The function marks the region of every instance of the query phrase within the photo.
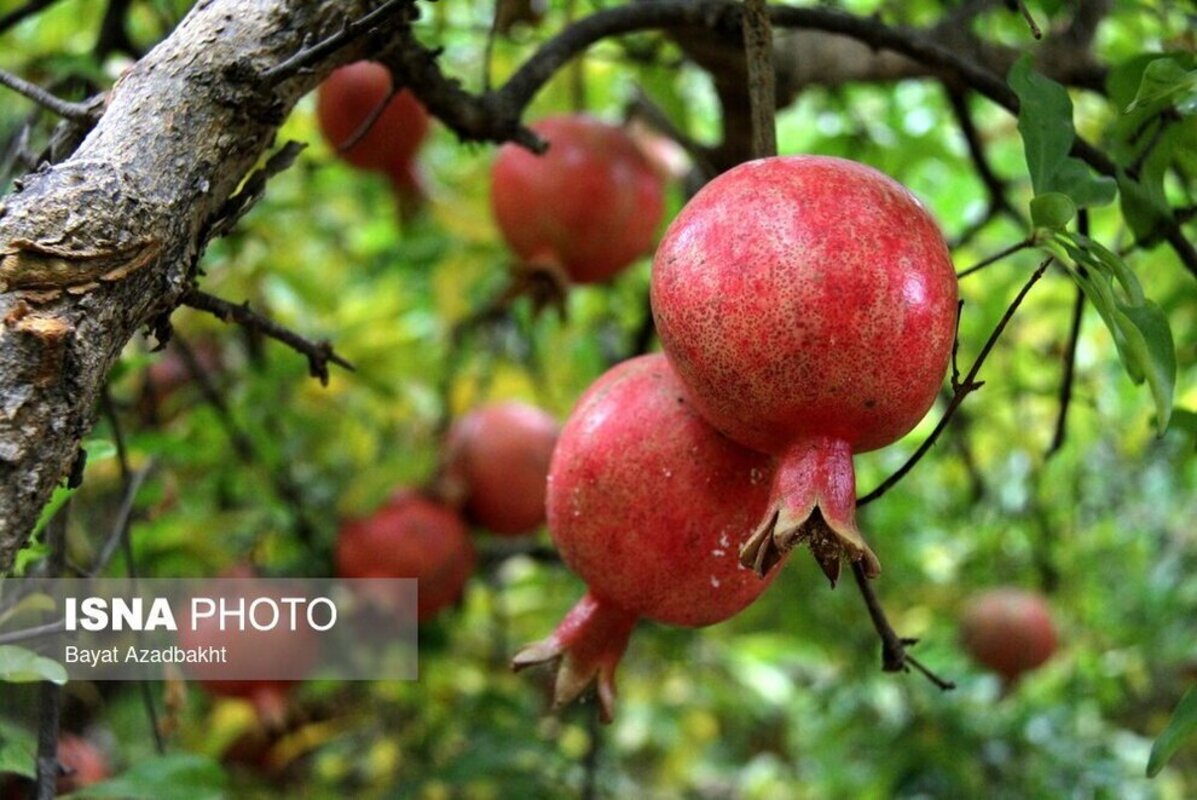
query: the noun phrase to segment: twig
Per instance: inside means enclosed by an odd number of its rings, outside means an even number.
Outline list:
[[[36,771],[36,788],[35,797],[39,800],[50,800],[56,796],[57,783],[61,769],[57,756],[62,698],[61,687],[48,681],[41,684]],[[50,521],[46,528],[46,541],[49,546],[49,553],[47,561],[47,576],[53,578],[61,575],[65,562],[66,536],[70,505],[69,499]]]
[[[586,727],[589,741],[587,749],[583,756],[583,763],[584,775],[582,789],[580,795],[581,800],[598,800],[598,788],[597,783],[599,760],[601,754],[603,739],[603,728],[600,717],[600,705],[596,703],[591,706],[584,707],[582,712],[586,714],[587,722]]]
[[[371,33],[382,25],[399,7],[412,5],[414,0],[389,0],[362,17],[348,23],[338,32],[321,41],[311,45],[306,45],[286,60],[264,71],[260,77],[263,83],[269,86],[275,85],[298,73],[302,69],[316,62],[358,38]]]
[[[983,219],[986,223],[1002,213],[1006,214],[1025,228],[1026,221],[1020,213],[1013,208],[1006,195],[1006,182],[995,173],[984,150],[984,146],[969,109],[966,93],[957,86],[946,84],[944,86],[949,104],[961,133],[964,138],[976,173],[983,183],[989,199],[989,207]]]
[[[709,150],[679,129],[667,115],[656,105],[642,88],[637,87],[628,107],[628,116],[640,116],[651,127],[666,136],[682,148],[701,172],[704,183],[718,174],[711,162]]]
[[[58,620],[40,625],[9,632],[0,633],[0,645],[11,644],[57,634],[65,631],[65,619]]]
[[[1065,347],[1061,383],[1059,393],[1059,408],[1052,440],[1045,457],[1051,457],[1062,447],[1066,438],[1068,412],[1070,407],[1075,376],[1075,363],[1085,304],[1085,295],[1081,288],[1077,286],[1074,302],[1068,339]]]
[[[252,310],[247,302],[238,305],[197,289],[191,289],[182,299],[181,304],[210,313],[224,322],[233,322],[281,342],[308,358],[311,377],[318,378],[322,385],[327,385],[329,378],[328,364],[332,363],[351,371],[355,370],[352,364],[337,354],[328,340],[313,341]]]
[[[152,459],[142,470],[134,474],[130,465],[122,427],[114,407],[108,387],[105,386],[101,398],[102,407],[113,433],[125,494],[114,528],[121,545],[132,590],[136,593],[138,589],[138,571],[129,531],[133,504],[143,482],[155,465]],[[149,681],[142,680],[138,682],[143,705],[155,744],[156,752],[160,755],[165,753],[165,746]],[[140,630],[133,633],[140,647],[143,635]],[[93,568],[93,574],[100,572],[104,567]],[[103,550],[99,560],[103,560]]]
[[[118,548],[123,546],[128,537],[135,501],[145,481],[156,466],[152,458],[144,467],[129,474],[125,482],[125,491],[110,533],[89,571],[89,575],[96,576],[105,569]]]
[[[292,166],[300,153],[308,146],[304,143],[291,140],[268,158],[265,164],[253,172],[244,182],[237,193],[228,198],[212,216],[207,225],[205,241],[226,235],[231,232],[236,224],[263,197],[268,180]]]
[[[0,83],[63,118],[92,125],[98,119],[100,106],[93,102],[71,102],[63,100],[44,89],[0,68]]]
[[[96,43],[93,49],[96,59],[102,62],[110,53],[121,52],[137,60],[143,55],[134,44],[128,32],[128,19],[133,0],[109,0],[101,24]]]
[[[751,112],[753,154],[755,158],[764,158],[777,155],[775,112],[776,96],[772,32],[766,0],[745,0],[742,29],[748,74],[748,90]]]
[[[393,83],[391,89],[383,99],[375,106],[352,134],[345,141],[338,145],[336,149],[338,153],[342,154],[346,153],[358,144],[367,134],[385,111],[402,87]]]
[[[1023,0],[1008,0],[1008,5],[1011,5],[1013,9],[1019,12],[1027,23],[1033,37],[1037,40],[1042,39],[1042,32]]]
[[[957,273],[957,280],[962,279],[1015,253],[1033,246],[1033,240],[1028,238],[1006,248],[990,256],[983,259],[976,264]]]
[[[176,334],[173,342],[205,401],[212,407],[238,458],[246,465],[263,464],[276,493],[291,509],[295,516],[296,533],[301,541],[309,544],[314,540],[315,528],[304,511],[305,498],[302,490],[295,482],[285,467],[273,468],[261,458],[253,441],[240,429],[223,397],[216,388],[189,344]]]
[[[907,648],[917,643],[916,639],[899,637],[890,623],[876,595],[871,581],[868,577],[861,562],[852,562],[853,575],[872,622],[882,644],[882,670],[888,672],[908,672],[912,667],[923,675],[939,689],[945,691],[955,689],[955,683],[940,677],[907,652]]]
[[[25,19],[35,15],[55,4],[60,0],[30,0],[23,5],[7,13],[0,17],[0,33],[3,33]]]
[[[923,458],[946,428],[956,410],[967,396],[982,387],[983,383],[976,380],[981,368],[1009,322],[1031,288],[1042,276],[1053,259],[1049,257],[1043,261],[1020,290],[995,327],[964,379],[956,388],[948,407],[933,431],[905,463],[871,492],[857,500],[857,506],[861,507],[881,497],[895,485]]]

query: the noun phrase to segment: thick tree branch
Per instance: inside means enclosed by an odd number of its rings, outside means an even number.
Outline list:
[[[175,31],[123,76],[109,94],[104,116],[68,160],[26,177],[0,208],[0,253],[18,285],[0,297],[0,570],[6,570],[31,530],[41,508],[74,459],[80,441],[93,422],[96,402],[110,366],[136,330],[171,311],[190,288],[190,269],[199,257],[208,223],[249,174],[292,106],[333,68],[366,55],[365,43],[352,40],[272,87],[260,75],[343,28],[345,20],[363,17],[378,5],[367,0],[267,0],[253,4],[216,0],[196,5]],[[89,264],[120,265],[115,276],[35,298],[20,290],[23,271],[69,252],[85,272]]]

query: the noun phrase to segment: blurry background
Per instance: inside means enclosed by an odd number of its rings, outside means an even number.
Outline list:
[[[518,645],[546,636],[582,592],[582,584],[552,558],[547,532],[521,542],[475,533],[480,560],[461,603],[422,628],[419,682],[307,683],[293,690],[285,726],[267,732],[247,703],[172,682],[150,686],[174,760],[158,761],[137,686],[68,684],[65,725],[98,744],[129,795],[165,776],[176,796],[498,798],[598,796],[647,798],[1190,797],[1197,791],[1197,747],[1184,748],[1155,780],[1143,777],[1150,746],[1197,672],[1197,453],[1197,291],[1172,251],[1166,245],[1127,256],[1149,295],[1168,313],[1179,355],[1175,420],[1159,438],[1150,393],[1129,381],[1105,327],[1090,307],[1083,318],[1066,439],[1050,457],[1076,285],[1055,268],[1032,291],[980,374],[986,386],[968,399],[947,435],[898,487],[862,512],[861,524],[886,568],[875,587],[899,634],[920,638],[913,654],[958,687],[944,694],[918,675],[881,673],[877,638],[851,581],[831,590],[807,554],[799,553],[763,598],[733,621],[696,632],[642,623],[620,668],[616,722],[599,730],[588,704],[548,713],[547,671],[512,674],[506,663]],[[205,291],[256,307],[311,338],[328,338],[357,368],[319,386],[298,354],[186,309],[173,315],[178,337],[195,351],[219,403],[212,403],[170,346],[162,355],[135,341],[112,376],[111,395],[134,469],[157,462],[138,498],[131,538],[141,574],[160,577],[216,574],[249,562],[264,574],[329,575],[340,521],[369,514],[394,488],[425,483],[436,466],[443,422],[489,400],[526,399],[564,419],[581,391],[611,364],[634,353],[647,311],[648,257],[607,286],[573,288],[565,322],[551,312],[534,319],[526,300],[451,344],[454,326],[503,291],[512,259],[492,224],[487,191],[495,147],[463,144],[437,123],[418,158],[430,198],[423,215],[402,221],[388,182],[341,162],[317,132],[311,95],[279,134],[310,145],[231,236],[213,243],[203,262]],[[990,199],[943,84],[933,79],[809,84],[777,116],[780,152],[840,155],[874,165],[910,187],[937,215],[960,270],[1025,238],[1028,227],[1004,213],[983,225]],[[721,108],[710,78],[663,35],[644,34],[603,42],[547,85],[525,119],[579,107],[617,123],[641,93],[688,137],[711,144],[721,137]],[[957,628],[967,597],[999,584],[1035,589],[1049,597],[1062,643],[1054,658],[1008,691],[964,654]],[[106,4],[65,0],[0,34],[0,66],[69,96],[85,85],[107,86],[128,62],[120,47],[97,59],[94,45]],[[1146,53],[1194,50],[1191,6],[1120,1],[1109,4],[1092,44],[1095,61],[1114,70]],[[123,496],[113,425],[105,417],[93,432],[85,482],[72,499],[67,550],[73,564],[91,563]],[[446,47],[440,66],[477,91],[494,3],[464,0],[422,5],[421,40]],[[1040,257],[1028,250],[961,280],[960,364],[967,367]],[[967,114],[1012,207],[1024,215],[1031,192],[1015,117],[975,97]],[[492,75],[499,84],[545,39],[606,3],[553,1],[539,24],[520,24],[494,42]],[[26,773],[37,712],[32,685],[0,684],[0,767]],[[146,48],[173,28],[188,2],[127,2],[130,47]],[[862,494],[902,464],[942,414],[942,402],[904,441],[856,460]],[[1078,133],[1107,143],[1124,105],[1103,93],[1074,90]],[[855,1],[846,10],[897,24],[933,25],[957,4]],[[996,2],[971,22],[975,33],[1022,51],[1037,48],[1022,17]],[[1116,204],[1091,213],[1091,234],[1115,251],[1134,241]],[[0,108],[0,147],[25,131],[32,105],[5,90]],[[1048,37],[1071,18],[1070,3],[1032,2],[1029,7]],[[146,371],[173,358],[182,376],[173,391],[151,398]],[[46,549],[39,541],[21,555],[17,573],[36,568]],[[1169,199],[1192,208],[1188,186],[1170,178]],[[684,203],[685,187],[671,181],[667,219]],[[40,117],[28,136],[44,138],[49,122]],[[1176,122],[1192,146],[1193,119]],[[0,16],[24,4],[0,0]]]

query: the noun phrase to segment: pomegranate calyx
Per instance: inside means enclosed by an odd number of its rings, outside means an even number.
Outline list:
[[[589,592],[573,607],[550,637],[522,647],[512,659],[512,669],[518,671],[534,665],[556,663],[553,705],[558,708],[577,699],[594,683],[598,697],[600,721],[608,724],[613,720],[616,691],[614,676],[617,666],[623,655],[638,617],[599,599]]]
[[[855,484],[851,446],[845,441],[832,438],[823,438],[797,443],[783,455],[772,488],[772,509],[761,524],[741,547],[740,563],[762,577],[786,554],[802,543],[806,543],[833,587],[839,577],[841,560],[861,561],[869,578],[876,577],[880,572],[879,561],[864,539],[855,523]]]

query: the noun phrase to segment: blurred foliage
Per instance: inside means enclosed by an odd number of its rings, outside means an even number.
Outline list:
[[[1128,380],[1112,337],[1090,307],[1084,318],[1065,445],[1049,457],[1075,286],[1065,271],[1053,268],[1031,293],[980,374],[985,383],[931,455],[860,519],[886,569],[875,585],[899,633],[919,638],[916,655],[959,687],[942,694],[916,674],[881,674],[876,637],[853,586],[831,589],[801,553],[757,604],[729,623],[694,632],[642,624],[620,669],[617,721],[597,734],[588,705],[549,714],[546,673],[511,674],[505,663],[517,645],[546,635],[583,590],[563,566],[516,554],[479,532],[484,564],[460,607],[421,631],[420,681],[302,685],[288,730],[267,737],[240,701],[215,701],[179,683],[154,686],[171,752],[221,759],[225,767],[203,790],[229,796],[478,798],[577,797],[593,779],[599,796],[640,798],[1047,797],[1183,798],[1197,795],[1197,746],[1182,747],[1153,781],[1144,776],[1151,745],[1197,672],[1197,456],[1197,291],[1166,245],[1125,255],[1145,293],[1167,315],[1176,344],[1175,413],[1171,429],[1157,437],[1151,395]],[[203,262],[205,290],[256,307],[312,338],[329,338],[356,367],[319,387],[297,354],[185,309],[173,317],[182,340],[216,346],[221,366],[209,375],[228,412],[209,404],[194,384],[172,393],[148,420],[140,401],[153,342],[134,341],[112,377],[111,390],[133,466],[158,463],[141,496],[132,536],[141,574],[161,577],[214,574],[246,560],[270,574],[327,575],[339,519],[369,513],[396,486],[421,484],[435,468],[440,424],[485,400],[523,397],[564,417],[584,387],[629,351],[647,312],[648,258],[607,287],[575,288],[568,298],[568,323],[523,309],[450,349],[452,327],[503,289],[509,260],[490,219],[487,195],[493,148],[461,144],[439,127],[419,158],[432,194],[425,216],[401,225],[388,184],[337,161],[317,132],[309,96],[279,134],[312,144],[232,236],[213,244]],[[777,119],[781,152],[837,155],[864,161],[898,178],[928,203],[952,242],[984,215],[987,197],[943,90],[930,80],[807,90]],[[683,129],[702,142],[718,137],[718,108],[707,79],[660,37],[643,35],[598,45],[539,94],[527,118],[574,107],[580,75],[587,109],[615,122],[639,86]],[[972,592],[1000,583],[1039,588],[1050,596],[1065,645],[1055,658],[1008,693],[969,662],[956,643],[957,615]],[[100,65],[89,56],[104,4],[66,0],[3,35],[0,66],[53,87],[109,83],[127,63],[117,56]],[[140,775],[153,786],[172,770],[207,777],[211,761],[158,764],[136,686],[69,684],[66,722],[104,742],[126,787]],[[1113,65],[1194,47],[1190,13],[1166,4],[1119,1],[1098,33],[1097,55]],[[1025,250],[961,281],[960,360],[967,367],[1041,256]],[[442,67],[477,89],[492,2],[426,4],[420,37],[446,46]],[[88,564],[106,535],[121,499],[119,461],[94,458],[72,503],[69,556]],[[1034,194],[1015,117],[979,100],[971,106],[991,161],[1023,212]],[[496,41],[491,72],[498,82],[567,19],[603,4],[552,2],[544,25]],[[1125,104],[1074,91],[1076,130],[1118,153]],[[902,464],[939,418],[940,406],[901,443],[856,459],[862,495]],[[1026,238],[1030,232],[1001,215],[952,254],[961,269]],[[34,728],[34,692],[3,686],[0,765],[11,767],[20,746],[3,731]],[[146,47],[166,33],[189,5],[180,0],[133,3],[132,39]],[[1120,252],[1142,232],[1116,203],[1089,210],[1092,239]],[[899,4],[851,0],[848,11],[925,24],[944,13],[938,2]],[[985,36],[1029,48],[1031,37],[1015,13],[985,15]],[[31,110],[7,92],[0,108],[0,140],[7,140]],[[1177,155],[1193,165],[1194,119],[1176,123]],[[1170,178],[1159,184],[1168,204],[1193,206],[1190,188]],[[1045,30],[1068,3],[1029,3]],[[253,444],[248,458],[231,444],[229,424]],[[37,542],[20,556],[22,571],[45,555]],[[93,435],[111,443],[116,431],[103,420]],[[286,481],[301,489],[298,503],[279,493]],[[684,201],[674,186],[670,214]]]

